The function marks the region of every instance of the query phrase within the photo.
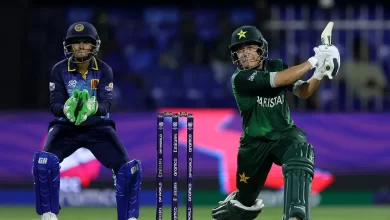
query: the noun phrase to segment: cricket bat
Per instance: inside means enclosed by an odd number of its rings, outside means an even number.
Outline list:
[[[332,33],[334,22],[330,21],[326,26],[321,35],[321,43],[324,45],[332,45]],[[330,70],[332,68],[328,65],[324,68],[326,68],[326,70]],[[330,75],[328,75],[329,79],[330,79],[334,78]]]
[[[321,43],[324,45],[332,45],[332,32],[334,24],[334,22],[330,21],[332,22],[329,22],[323,31],[321,35]]]

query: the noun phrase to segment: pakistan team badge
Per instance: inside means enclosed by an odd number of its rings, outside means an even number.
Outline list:
[[[239,174],[240,179],[239,182],[242,182],[247,183],[247,180],[251,177],[247,177],[244,172],[243,174]]]
[[[239,39],[243,38],[241,37],[246,38],[246,35],[247,31],[240,30],[240,32],[236,34],[239,36]]]

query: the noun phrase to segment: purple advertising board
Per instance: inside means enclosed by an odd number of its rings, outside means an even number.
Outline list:
[[[336,175],[390,173],[390,114],[340,114],[302,113],[293,113],[292,116],[297,126],[301,128],[306,132],[308,141],[315,147],[316,157],[316,167]],[[224,163],[229,164],[235,162],[235,154],[241,132],[241,123],[239,113],[234,110],[220,109],[216,110],[202,109],[194,109],[194,162],[193,172],[196,178],[223,178],[227,168]],[[46,112],[2,112],[0,116],[0,183],[23,183],[32,181],[31,169],[33,152],[41,149],[48,127],[48,123],[52,118],[51,114]],[[157,112],[148,113],[112,113],[112,119],[116,121],[117,132],[126,147],[131,158],[138,158],[142,161],[144,179],[154,179],[156,170],[156,158]],[[101,166],[88,150],[80,150],[61,164],[62,174],[70,176],[82,171],[87,181],[106,182],[112,180],[112,171]],[[164,174],[170,179],[171,167],[171,126],[168,119],[165,128],[164,148]],[[179,124],[180,132],[184,132],[179,135],[179,179],[185,179],[186,165],[185,122]],[[225,159],[232,160],[231,162],[220,162]],[[76,168],[84,167],[84,171]]]

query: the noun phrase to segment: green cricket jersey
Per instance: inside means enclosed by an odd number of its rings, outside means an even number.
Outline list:
[[[265,67],[261,70],[252,69],[250,70],[236,70],[232,77],[232,83],[233,93],[237,103],[242,118],[243,136],[250,135],[248,136],[264,138],[271,140],[275,140],[279,139],[281,132],[289,128],[294,125],[294,123],[290,116],[290,110],[287,102],[286,93],[287,89],[291,90],[293,86],[274,87],[274,77],[277,72],[285,69],[288,67],[279,59],[274,60],[267,60],[265,63]]]

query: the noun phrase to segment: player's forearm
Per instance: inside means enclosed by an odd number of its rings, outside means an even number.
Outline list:
[[[51,111],[55,117],[65,117],[63,110],[63,104],[59,103],[55,103],[51,104]]]
[[[305,99],[310,97],[317,89],[320,83],[320,81],[316,79],[312,78],[305,83],[300,86],[300,92],[299,97],[303,98]]]
[[[275,75],[274,82],[275,87],[279,87],[288,85],[293,83],[299,79],[307,72],[311,69],[312,69],[312,66],[309,61],[306,62],[289,68],[279,72]]]

